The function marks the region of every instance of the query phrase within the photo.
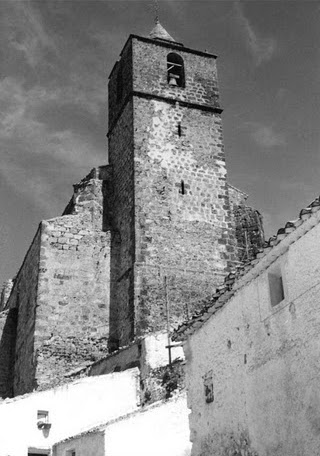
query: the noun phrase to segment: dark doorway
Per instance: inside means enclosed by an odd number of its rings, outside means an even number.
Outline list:
[[[28,456],[48,456],[49,453],[32,453],[28,452]]]

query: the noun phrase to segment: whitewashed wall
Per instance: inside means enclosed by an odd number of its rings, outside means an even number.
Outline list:
[[[51,448],[52,444],[66,438],[97,425],[131,412],[138,408],[139,394],[139,374],[138,369],[132,369],[124,372],[81,379],[57,388],[41,392],[37,392],[0,402],[0,456],[27,456],[28,448],[32,447],[42,449]],[[49,431],[39,430],[37,426],[37,410],[44,410],[49,412],[49,420],[52,425]]]
[[[185,395],[181,395],[171,400],[165,402],[157,403],[131,414],[127,417],[116,421],[106,426],[104,431],[100,430],[95,433],[89,433],[64,442],[59,443],[55,448],[54,456],[65,456],[67,451],[72,449],[76,450],[76,456],[169,456],[189,456],[191,451],[191,444],[189,440],[188,412]],[[104,432],[105,438],[104,443],[101,439],[101,432]]]
[[[316,225],[293,244],[272,264],[257,277],[237,292],[233,298],[190,337],[186,345],[188,402],[192,411],[190,419],[193,456],[226,455],[267,456],[319,456],[320,452],[320,226]],[[267,273],[281,267],[284,286],[285,299],[275,306],[271,306]],[[212,383],[214,402],[206,402],[205,382]]]

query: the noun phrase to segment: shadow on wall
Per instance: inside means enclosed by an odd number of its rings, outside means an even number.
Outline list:
[[[14,308],[6,311],[7,315],[3,328],[0,343],[0,398],[8,398],[13,397],[14,361],[15,363],[15,349],[17,333],[17,329],[18,309]]]
[[[102,230],[105,232],[109,231],[111,235],[110,260],[110,297],[109,332],[108,351],[112,352],[119,349],[120,346],[126,345],[133,339],[134,331],[134,318],[133,279],[133,271],[131,267],[122,277],[119,277],[121,265],[121,236],[118,229],[115,227],[114,216],[114,193],[112,175],[112,169],[109,164],[109,173],[107,177],[103,182],[103,223]],[[129,305],[125,306],[122,302],[126,303],[129,297]]]

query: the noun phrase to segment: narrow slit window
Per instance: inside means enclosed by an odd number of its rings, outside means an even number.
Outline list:
[[[280,268],[278,269],[273,271],[269,273],[268,272],[268,277],[270,294],[270,298],[271,306],[273,307],[280,303],[285,297],[284,293],[283,280],[281,273]]]
[[[174,86],[181,87],[185,87],[185,82],[184,65],[183,60],[181,56],[175,53],[169,53],[167,57],[167,81],[169,85]]]
[[[181,135],[182,131],[180,121],[178,124],[178,136],[181,137]]]
[[[179,193],[183,195],[185,194],[185,185],[183,180],[181,180],[180,192]]]

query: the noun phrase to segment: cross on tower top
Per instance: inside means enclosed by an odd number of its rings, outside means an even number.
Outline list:
[[[154,9],[155,19],[154,17],[155,24],[158,24],[159,22],[159,4],[158,0],[154,0]]]

